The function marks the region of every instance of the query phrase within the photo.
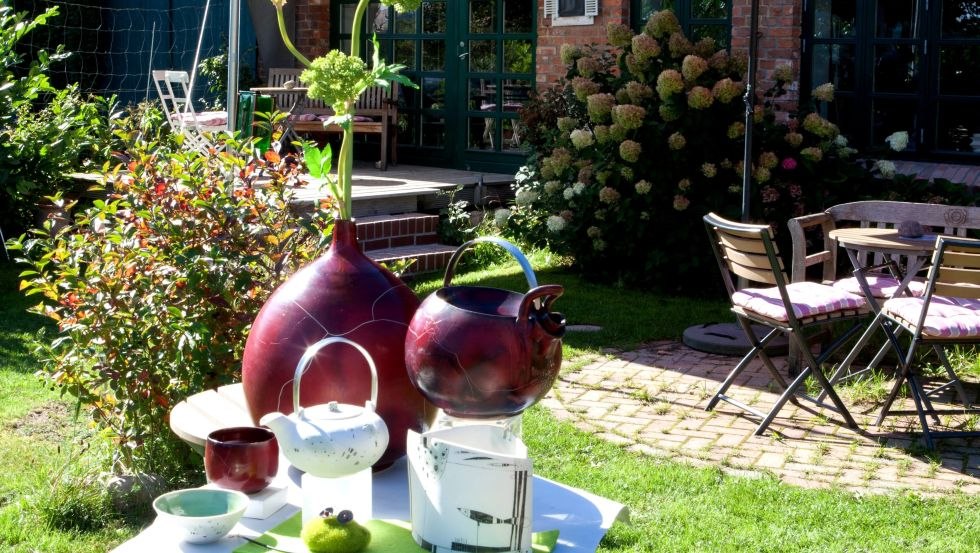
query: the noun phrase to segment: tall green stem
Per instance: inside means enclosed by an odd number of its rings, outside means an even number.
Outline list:
[[[343,191],[343,203],[340,207],[340,219],[352,219],[352,182],[353,160],[353,118],[344,131],[339,155],[338,172],[338,178]],[[360,57],[360,50],[362,22],[370,0],[359,0],[355,9],[351,32],[351,57],[356,58]],[[353,101],[348,107],[348,113],[352,118],[355,114],[355,107]]]
[[[305,56],[296,49],[288,35],[285,24],[283,12],[281,5],[276,7],[278,25],[280,33],[286,47],[304,66],[308,67],[312,64]]]

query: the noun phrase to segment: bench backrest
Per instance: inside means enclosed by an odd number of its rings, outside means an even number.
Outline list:
[[[868,200],[835,205],[823,212],[794,218],[788,222],[792,243],[791,279],[795,282],[805,280],[807,267],[822,263],[822,281],[831,281],[837,278],[837,247],[835,242],[829,238],[829,232],[839,226],[849,226],[893,228],[906,221],[915,221],[933,232],[964,237],[970,229],[980,229],[980,207],[961,206],[878,200]],[[822,249],[807,253],[807,231],[819,226],[822,237]]]

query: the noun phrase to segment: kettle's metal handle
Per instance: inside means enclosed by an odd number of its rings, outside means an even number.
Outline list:
[[[299,413],[300,407],[300,381],[302,376],[308,368],[319,351],[325,346],[336,343],[344,343],[350,345],[360,352],[367,361],[371,374],[371,403],[375,406],[377,405],[378,385],[378,378],[375,364],[369,352],[359,344],[347,338],[336,336],[332,336],[320,340],[307,348],[297,365],[294,375],[293,384],[293,412]]]
[[[462,254],[469,248],[479,243],[493,243],[507,250],[517,261],[521,267],[528,282],[529,290],[538,287],[536,277],[530,263],[520,250],[512,243],[502,238],[490,236],[478,237],[463,244],[454,252],[449,261],[446,270],[443,286],[449,287],[455,271],[455,267]]]

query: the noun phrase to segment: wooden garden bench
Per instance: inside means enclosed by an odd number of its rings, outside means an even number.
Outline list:
[[[933,232],[950,235],[966,236],[968,230],[980,229],[980,207],[961,206],[878,200],[870,200],[839,204],[819,213],[801,216],[789,220],[788,225],[792,243],[791,280],[795,282],[806,280],[807,267],[821,264],[821,282],[831,282],[838,278],[838,246],[829,236],[830,231],[844,224],[849,226],[893,228],[906,221],[915,221]],[[820,226],[820,237],[814,241],[819,245],[816,251],[807,251],[807,235]]]
[[[361,94],[355,106],[355,119],[353,129],[355,134],[379,134],[380,144],[380,161],[376,164],[381,170],[386,170],[390,158],[392,164],[397,164],[397,131],[398,113],[397,109],[398,83],[391,83],[390,87],[374,86],[370,87]],[[333,114],[333,110],[322,102],[305,97],[297,99],[285,92],[280,94],[280,110],[288,110],[295,105],[290,121],[291,129],[298,133],[343,133],[342,128],[338,125],[323,126],[324,121]],[[281,87],[286,82],[291,80],[299,86],[299,69],[271,68],[269,72],[268,82],[270,87]]]

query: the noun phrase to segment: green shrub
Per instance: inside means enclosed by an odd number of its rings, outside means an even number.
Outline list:
[[[60,46],[52,57],[42,50],[33,55],[26,69],[22,68],[22,58],[15,49],[19,41],[58,13],[54,7],[29,22],[24,14],[15,14],[10,8],[0,7],[0,77],[3,83],[0,87],[0,183],[5,183],[0,192],[0,217],[20,229],[28,226],[37,205],[58,192],[68,192],[75,186],[68,173],[85,169],[86,164],[102,165],[113,148],[110,120],[117,111],[114,98],[83,98],[75,84],[58,91],[51,87],[46,72],[52,62],[66,58]]]
[[[588,276],[608,281],[652,285],[665,290],[698,291],[718,281],[700,217],[710,210],[735,218],[740,217],[745,120],[743,73],[745,60],[731,56],[708,38],[693,44],[684,36],[671,11],[653,13],[643,32],[635,35],[625,26],[609,25],[609,46],[580,48],[565,45],[560,54],[569,68],[562,89],[541,95],[523,114],[528,139],[535,151],[526,170],[529,176],[521,190],[536,197],[518,208],[537,212],[551,240],[576,258],[576,265]],[[788,217],[820,208],[828,183],[842,182],[865,173],[846,158],[854,154],[833,125],[811,112],[778,119],[774,103],[785,91],[786,79],[779,79],[755,113],[756,142],[752,168],[752,219],[783,223]]]
[[[128,146],[132,160],[124,172],[108,172],[109,194],[75,216],[70,226],[55,233],[48,227],[13,242],[30,268],[22,273],[24,291],[44,297],[33,310],[58,322],[58,334],[40,347],[41,375],[77,399],[116,446],[114,460],[133,470],[174,476],[194,458],[167,427],[170,408],[193,393],[240,379],[240,363],[248,328],[271,292],[296,268],[318,255],[327,245],[327,210],[316,210],[312,219],[303,219],[290,202],[298,168],[292,162],[267,153],[268,159],[247,161],[228,154],[211,155],[174,149],[157,142],[136,141]],[[248,151],[248,145],[229,143],[235,151]]]

